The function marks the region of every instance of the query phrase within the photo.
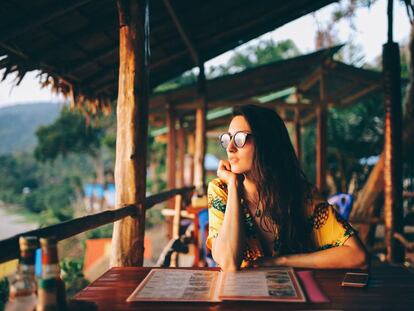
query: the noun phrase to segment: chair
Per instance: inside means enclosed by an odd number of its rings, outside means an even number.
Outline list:
[[[329,204],[337,206],[339,214],[340,214],[343,219],[347,221],[349,220],[349,216],[352,209],[353,201],[353,197],[351,194],[345,193],[338,193],[328,198],[328,200],[327,200]]]

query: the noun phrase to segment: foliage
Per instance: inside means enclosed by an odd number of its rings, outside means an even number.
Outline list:
[[[65,259],[60,262],[60,266],[62,273],[62,278],[65,283],[67,296],[69,299],[82,289],[90,283],[85,279],[83,272],[83,263],[75,259]]]
[[[368,172],[365,167],[360,163],[360,159],[380,154],[383,147],[383,126],[384,114],[383,103],[379,95],[371,98],[362,99],[359,103],[346,108],[331,108],[328,112],[328,130],[327,128],[328,141],[327,168],[331,173],[333,177],[338,191],[346,192],[349,183],[353,173],[357,173],[359,187],[362,186],[366,179]],[[313,123],[306,126],[304,130],[303,141],[303,167],[308,176],[311,181],[315,181],[315,143],[316,139],[315,124]]]
[[[36,133],[38,140],[38,144],[35,150],[35,158],[41,161],[49,160],[54,160],[60,155],[66,156],[69,152],[80,153],[88,153],[93,155],[97,153],[101,145],[101,138],[103,135],[103,129],[99,127],[93,127],[88,125],[84,116],[80,112],[69,110],[71,109],[65,107],[62,110],[60,115],[53,124],[39,127]]]
[[[72,156],[65,159],[59,159],[53,163],[39,163],[34,160],[32,155],[28,154],[22,154],[20,155],[8,155],[0,156],[0,172],[2,177],[0,180],[0,199],[6,203],[16,205],[24,208],[28,211],[32,213],[40,214],[39,220],[41,225],[45,225],[64,221],[73,218],[73,213],[72,203],[78,198],[82,185],[81,179],[93,173],[90,163],[80,156]]]
[[[113,225],[112,223],[105,225],[86,232],[86,238],[89,239],[107,238],[111,238],[112,237]]]
[[[256,44],[249,45],[240,50],[236,51],[234,55],[229,60],[225,65],[221,65],[210,69],[209,77],[214,77],[239,72],[246,69],[293,57],[300,55],[300,51],[292,40],[289,39],[276,42],[272,39],[260,41]]]

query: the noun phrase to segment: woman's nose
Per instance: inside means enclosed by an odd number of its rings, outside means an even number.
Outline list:
[[[234,143],[234,139],[232,138],[230,141],[230,142],[226,149],[227,152],[233,152],[237,151],[237,149]]]

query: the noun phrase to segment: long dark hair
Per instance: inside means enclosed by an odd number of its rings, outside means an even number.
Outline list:
[[[255,146],[253,165],[249,175],[255,184],[263,211],[260,217],[260,226],[267,231],[274,231],[278,236],[276,248],[282,254],[310,251],[312,246],[306,210],[311,193],[311,187],[301,168],[284,123],[276,111],[255,105],[236,106],[233,110],[233,116],[242,116],[246,119],[250,126]]]

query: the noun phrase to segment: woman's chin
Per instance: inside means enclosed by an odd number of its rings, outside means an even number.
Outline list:
[[[231,171],[236,174],[242,174],[246,172],[247,171],[241,168],[236,165],[232,165],[231,167]]]

